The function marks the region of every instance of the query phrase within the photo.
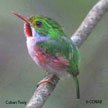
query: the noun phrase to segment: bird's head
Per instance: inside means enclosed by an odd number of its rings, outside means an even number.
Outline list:
[[[64,35],[64,33],[61,26],[54,20],[45,16],[41,15],[39,15],[31,16],[30,18],[26,18],[20,15],[15,12],[12,13],[17,16],[25,22],[24,26],[25,36],[28,38],[35,37],[36,39],[41,41],[47,39],[56,38]]]

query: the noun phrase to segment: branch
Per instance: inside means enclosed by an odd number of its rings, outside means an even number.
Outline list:
[[[108,0],[100,0],[90,11],[82,23],[78,29],[73,35],[71,38],[75,44],[75,45],[79,46],[87,39],[89,35],[92,31],[93,29],[99,21],[105,14],[108,10]],[[55,85],[52,85],[48,83],[46,83],[39,85],[39,86],[35,91],[32,97],[28,103],[26,107],[27,108],[42,108],[42,107],[46,101],[48,97],[54,89],[56,85],[58,82],[59,78],[56,76],[55,75],[52,79],[52,81],[53,81]],[[43,79],[47,79],[49,77],[47,76]]]
[[[38,86],[34,93],[31,99],[25,108],[42,108],[42,107],[46,101],[48,97],[54,89],[55,88],[57,83],[58,83],[59,79],[57,76],[53,76],[53,79],[52,77],[51,81],[53,84],[53,85],[48,83],[44,83],[40,85],[39,84],[39,88]],[[43,79],[48,79],[49,75],[48,75]]]
[[[102,18],[106,13],[108,10],[108,0],[100,0],[90,11],[84,20],[76,31],[71,37],[71,38],[75,44],[75,45],[80,46],[83,44],[83,43],[88,37],[96,25]]]

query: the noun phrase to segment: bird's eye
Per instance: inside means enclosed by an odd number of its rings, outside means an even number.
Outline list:
[[[42,26],[42,22],[38,21],[36,21],[36,25],[37,27],[41,27]]]

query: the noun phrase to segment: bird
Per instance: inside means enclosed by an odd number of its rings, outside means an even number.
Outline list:
[[[29,17],[25,17],[15,12],[12,13],[24,21],[24,32],[26,39],[26,41],[28,52],[31,57],[35,63],[52,76],[45,80],[41,80],[38,84],[39,85],[47,82],[51,83],[51,79],[53,75],[56,75],[60,79],[67,76],[72,76],[74,81],[76,92],[76,98],[79,99],[80,97],[80,93],[79,82],[78,78],[79,72],[78,65],[79,67],[79,51],[77,47],[72,41],[64,32],[63,28],[62,27],[58,22],[53,19],[43,15],[34,15]]]

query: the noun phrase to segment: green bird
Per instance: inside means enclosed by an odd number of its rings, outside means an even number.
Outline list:
[[[15,12],[12,13],[17,16],[23,20],[25,22],[24,27],[24,32],[26,37],[26,41],[29,54],[33,60],[38,66],[42,67],[45,71],[53,76],[54,75],[55,75],[59,78],[61,78],[67,76],[73,76],[73,78],[75,85],[77,96],[78,100],[80,97],[79,82],[77,77],[79,73],[78,67],[79,61],[79,53],[77,48],[72,41],[64,32],[61,26],[54,20],[45,16],[41,15],[35,15],[28,18],[26,18]],[[46,82],[51,82],[51,77],[48,78],[48,79],[40,81],[38,84],[38,85]]]

